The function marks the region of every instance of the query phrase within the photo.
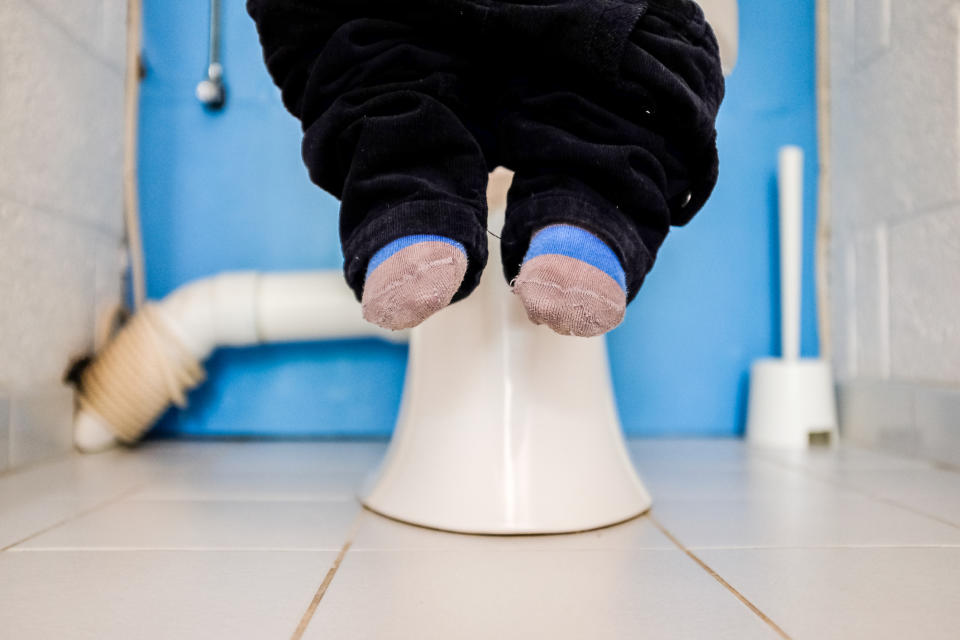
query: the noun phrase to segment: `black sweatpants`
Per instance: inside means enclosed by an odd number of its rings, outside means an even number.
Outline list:
[[[517,273],[533,232],[552,223],[570,223],[591,231],[611,246],[626,271],[628,301],[634,298],[670,226],[685,224],[704,204],[718,179],[715,122],[724,89],[716,40],[699,7],[689,0],[248,0],[247,8],[257,25],[266,63],[288,109],[301,120],[304,132],[302,154],[312,180],[341,200],[340,232],[347,280],[359,299],[368,261],[378,249],[394,239],[411,234],[439,234],[461,242],[468,252],[469,268],[455,301],[474,290],[487,259],[485,187],[489,170],[501,165],[515,171],[502,238],[503,268],[509,282]]]

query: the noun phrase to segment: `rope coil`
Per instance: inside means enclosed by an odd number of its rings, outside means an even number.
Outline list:
[[[183,408],[186,403],[186,392],[203,381],[205,374],[202,365],[173,333],[155,307],[148,304],[142,307],[95,359],[83,373],[80,386],[79,403],[82,410],[89,411],[103,419],[111,428],[118,439],[126,443],[132,443],[140,439],[171,403]]]

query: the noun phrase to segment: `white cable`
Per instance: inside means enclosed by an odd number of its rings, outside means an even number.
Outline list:
[[[137,167],[138,151],[138,137],[142,32],[142,0],[128,0],[126,66],[123,182],[124,216],[130,263],[134,308],[139,310],[146,302],[146,280],[145,261],[140,220]]]
[[[816,64],[819,162],[819,187],[815,250],[815,273],[818,331],[821,357],[830,361],[833,351],[831,316],[830,247],[832,239],[832,219],[831,196],[832,182],[831,145],[831,120],[829,0],[816,0]]]

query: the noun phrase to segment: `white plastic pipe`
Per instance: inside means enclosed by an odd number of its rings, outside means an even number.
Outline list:
[[[340,271],[318,271],[286,273],[232,272],[198,280],[181,287],[157,304],[156,308],[183,344],[199,360],[205,360],[215,348],[222,346],[243,346],[264,343],[307,341],[323,339],[374,337],[403,342],[408,338],[406,332],[390,332],[363,320],[360,307]]]
[[[192,282],[181,287],[161,301],[149,306],[153,319],[163,324],[161,334],[170,333],[179,344],[163,345],[160,357],[176,361],[175,346],[185,350],[198,362],[205,361],[217,347],[329,339],[375,337],[402,343],[408,339],[408,332],[390,332],[363,320],[360,306],[338,270],[309,272],[268,274],[253,272],[226,273]],[[82,451],[99,451],[113,446],[118,440],[117,431],[93,410],[80,408],[75,418],[74,435],[76,447]],[[132,368],[131,375],[142,377],[153,375],[151,371],[136,371],[138,362],[128,360],[125,366]],[[118,389],[115,393],[129,393],[130,389]],[[138,398],[122,398],[126,401],[138,402]],[[158,348],[144,344],[143,348]]]
[[[800,147],[788,146],[781,149],[779,155],[779,226],[780,248],[781,310],[781,329],[782,357],[786,360],[797,360],[800,355],[802,248],[803,168],[804,155]]]

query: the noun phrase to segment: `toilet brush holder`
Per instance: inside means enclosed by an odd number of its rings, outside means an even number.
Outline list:
[[[751,366],[747,433],[750,444],[768,447],[791,448],[804,448],[811,444],[828,444],[836,439],[837,421],[833,380],[829,363],[823,360],[810,358],[790,360],[770,358],[757,361]]]
[[[836,440],[838,422],[832,372],[828,361],[812,358],[800,358],[800,334],[802,254],[802,219],[803,151],[796,147],[784,147],[779,153],[779,199],[782,357],[757,360],[751,367],[747,427],[747,439],[751,445],[787,448],[805,448],[812,443],[827,444]]]

